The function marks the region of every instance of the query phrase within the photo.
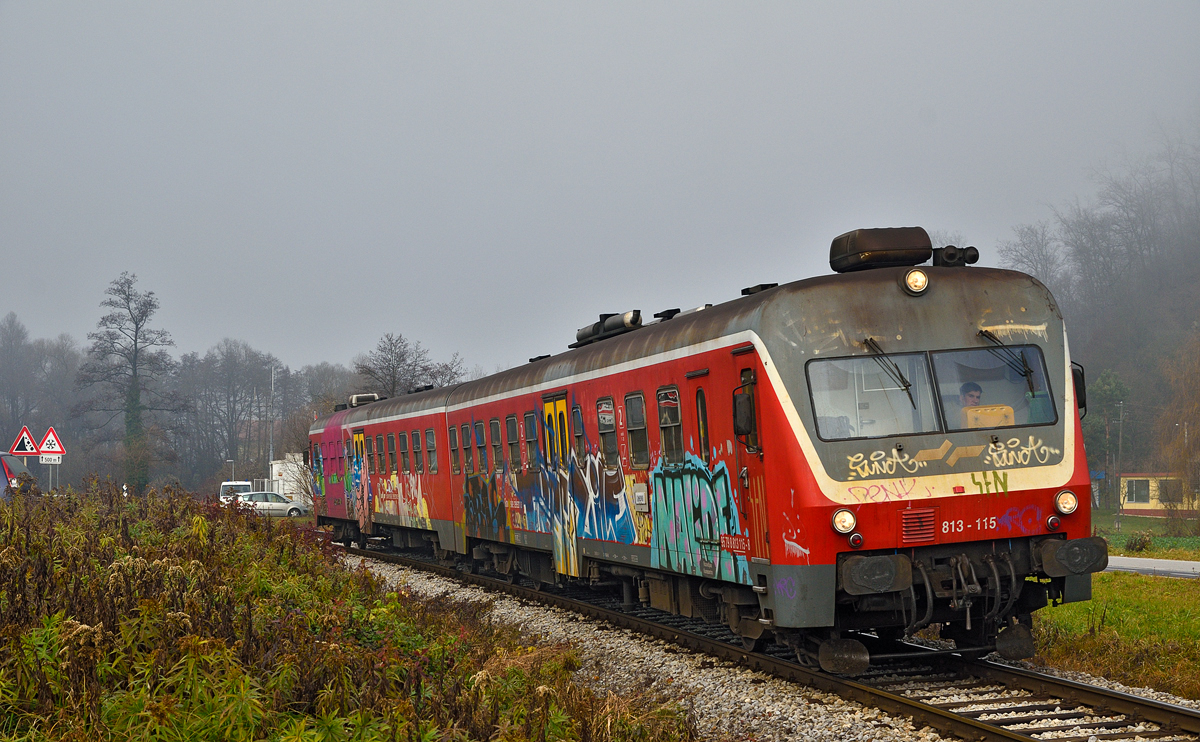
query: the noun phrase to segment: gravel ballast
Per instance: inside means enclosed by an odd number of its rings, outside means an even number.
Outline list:
[[[575,646],[582,664],[573,680],[599,693],[649,692],[677,702],[690,711],[705,739],[820,740],[886,740],[933,742],[949,738],[928,727],[916,728],[912,721],[745,668],[565,610],[490,592],[440,576],[372,559],[362,559],[366,566],[397,587],[402,586],[422,597],[446,596],[457,600],[492,601],[495,621],[517,626],[529,639],[541,643],[568,643]],[[1021,662],[1007,664],[1165,702],[1200,709],[1200,702],[1145,688],[1134,688],[1083,673],[1062,671]]]

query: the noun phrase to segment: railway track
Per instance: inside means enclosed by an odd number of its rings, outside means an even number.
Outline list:
[[[1153,740],[1157,742],[1200,742],[1200,711],[951,653],[930,651],[923,657],[879,661],[866,674],[853,678],[832,675],[798,664],[788,648],[776,645],[759,652],[748,652],[728,628],[643,607],[623,608],[615,597],[583,588],[544,589],[483,574],[471,574],[443,564],[428,556],[349,548],[348,553],[431,572],[540,603],[567,609],[743,666],[846,698],[914,721],[965,740],[1053,740],[1057,742],[1097,742],[1112,740]]]

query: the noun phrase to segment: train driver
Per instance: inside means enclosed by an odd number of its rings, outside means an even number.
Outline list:
[[[982,389],[976,382],[966,382],[960,388],[959,403],[962,408],[980,406],[982,395]]]

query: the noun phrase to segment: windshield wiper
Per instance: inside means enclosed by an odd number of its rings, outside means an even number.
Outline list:
[[[917,409],[911,390],[912,385],[895,362],[888,358],[877,342],[873,338],[867,337],[863,342],[883,371],[894,381],[901,386],[907,395],[914,410]]]
[[[1007,346],[992,332],[982,328],[978,334],[997,345],[998,349],[987,349],[996,355],[1012,370],[1025,378],[1031,394],[1035,392],[1033,377],[1033,372],[1027,361],[1023,352],[1018,352]]]

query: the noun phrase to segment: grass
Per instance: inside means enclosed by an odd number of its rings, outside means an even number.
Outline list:
[[[1200,580],[1166,578],[1107,571],[1093,576],[1093,600],[1087,603],[1074,603],[1041,610],[1034,614],[1039,654],[1036,661],[1061,669],[1083,671],[1134,686],[1145,686],[1194,699],[1200,699]]]
[[[1096,535],[1102,536],[1108,541],[1110,555],[1200,561],[1200,521],[1192,519],[1174,519],[1124,515],[1120,516],[1120,531],[1116,526],[1116,512],[1111,510],[1094,510],[1092,514],[1093,529]]]
[[[188,493],[172,489],[124,499],[115,487],[93,483],[80,493],[67,489],[47,498],[25,481],[19,493],[0,503],[0,738],[22,740],[505,740],[668,741],[695,738],[695,730],[679,709],[650,697],[599,697],[571,681],[579,662],[571,647],[525,645],[515,630],[492,622],[488,605],[391,591],[367,569],[346,569],[328,542],[291,520],[262,518],[240,509],[200,503]]]

